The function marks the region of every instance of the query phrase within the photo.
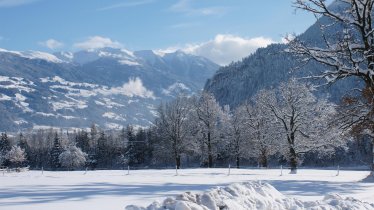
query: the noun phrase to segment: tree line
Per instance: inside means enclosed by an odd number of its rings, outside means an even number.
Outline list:
[[[111,169],[129,167],[209,167],[226,166],[231,163],[239,168],[243,160],[248,165],[258,165],[262,167],[268,167],[270,161],[277,165],[282,164],[288,164],[292,172],[296,173],[297,166],[307,157],[307,162],[334,157],[337,151],[346,151],[347,138],[337,125],[333,123],[337,113],[335,104],[330,103],[327,99],[315,97],[313,93],[315,89],[313,85],[301,82],[295,78],[281,84],[279,88],[261,91],[255,96],[233,110],[226,106],[222,107],[218,104],[213,95],[207,92],[192,96],[180,95],[171,101],[161,104],[157,110],[157,116],[152,125],[147,128],[135,128],[129,125],[120,130],[103,130],[93,124],[90,129],[86,129],[71,131],[48,129],[16,134],[9,138],[4,132],[0,140],[0,165],[7,167],[28,165],[32,168],[56,169],[72,169],[86,167],[92,169]],[[18,157],[17,161],[11,158],[12,154]]]

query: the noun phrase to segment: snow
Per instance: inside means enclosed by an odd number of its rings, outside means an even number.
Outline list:
[[[67,81],[57,76],[52,78],[48,77],[44,78],[40,78],[41,82],[46,83],[59,83],[50,86],[51,89],[56,92],[61,89],[68,91],[67,96],[78,97],[83,97],[88,98],[94,96],[96,96],[100,94],[105,96],[114,95],[121,95],[129,97],[135,97],[148,98],[155,99],[154,93],[146,88],[143,84],[142,80],[138,77],[134,78],[130,78],[128,82],[123,84],[122,86],[111,87],[98,85],[89,83],[79,83],[75,82]]]
[[[24,52],[21,52],[21,57],[23,57],[31,59],[39,59],[54,63],[63,63],[63,61],[59,59],[55,56],[51,54],[43,52],[37,51],[28,51]]]
[[[24,124],[28,124],[28,122],[27,121],[23,119],[18,119],[20,120],[15,120],[14,123],[18,125]]]
[[[35,114],[40,116],[47,117],[63,118],[68,120],[71,119],[76,119],[79,117],[64,115],[58,114],[48,113],[40,112],[36,112]],[[71,108],[65,107],[66,109],[70,109]]]
[[[28,92],[32,92],[36,90],[31,87],[36,85],[31,81],[28,81],[23,78],[19,77],[14,77],[0,76],[0,88],[9,89],[17,89],[20,93],[21,91]]]
[[[0,94],[0,101],[10,101],[12,98],[4,94]]]
[[[59,59],[55,56],[51,54],[43,52],[37,51],[26,51],[22,52],[16,51],[10,51],[5,49],[1,49],[0,47],[0,52],[10,53],[22,57],[30,59],[37,59],[44,60],[49,62],[58,63],[63,63],[63,61]]]
[[[105,100],[103,101],[105,102],[95,101],[96,104],[100,105],[99,103],[103,104],[103,106],[105,106],[110,109],[114,108],[115,107],[124,107],[124,105],[117,103],[108,98],[104,98],[101,100]]]
[[[58,102],[51,102],[52,106],[54,111],[65,109],[74,111],[76,109],[86,109],[88,106],[85,101],[76,100],[72,101],[62,101],[62,100]]]
[[[171,85],[166,89],[162,89],[162,93],[165,95],[172,95],[173,92],[182,91],[191,91],[190,88],[189,88],[184,84],[180,82],[177,82]]]
[[[105,127],[109,129],[113,129],[117,130],[122,128],[124,126],[116,123],[107,123],[106,122]]]
[[[41,82],[46,83],[50,82],[51,83],[53,82],[68,86],[72,87],[76,86],[81,87],[93,88],[97,88],[98,86],[98,85],[87,83],[79,83],[67,81],[62,78],[58,76],[54,76],[53,78],[48,77],[44,78],[40,78]]]
[[[120,115],[118,115],[112,112],[107,112],[102,115],[102,116],[109,119],[114,119],[120,121],[126,121],[126,119],[125,119]]]
[[[27,98],[21,94],[17,93],[15,95],[15,105],[22,109],[23,112],[33,112],[33,110],[29,108],[29,103],[27,103],[25,102]]]
[[[351,171],[341,170],[340,175],[336,176],[336,170],[323,170],[299,169],[298,174],[287,174],[284,169],[282,177],[279,169],[231,169],[230,177],[227,174],[229,169],[182,169],[178,171],[179,176],[175,176],[175,170],[138,170],[130,171],[130,175],[126,175],[128,171],[89,171],[85,176],[83,171],[63,172],[38,171],[31,171],[20,173],[10,173],[0,174],[0,209],[9,210],[43,210],[88,209],[92,210],[101,209],[123,209],[128,205],[135,205],[146,206],[155,201],[160,203],[168,197],[173,197],[188,191],[192,193],[202,193],[210,189],[215,193],[219,191],[212,189],[218,186],[222,189],[231,184],[253,181],[259,181],[270,184],[288,198],[300,200],[305,206],[307,201],[314,201],[319,200],[321,204],[325,205],[338,202],[353,203],[349,200],[342,200],[332,196],[323,201],[327,194],[339,194],[343,197],[352,197],[366,202],[373,203],[374,193],[374,183],[360,182],[370,173],[366,171]],[[263,195],[266,199],[282,197],[269,187],[264,188],[270,190],[271,195]],[[246,187],[239,185],[232,185],[237,188]],[[250,189],[249,185],[244,191]],[[233,199],[233,203],[239,201]],[[226,194],[216,196],[226,196]],[[239,196],[241,200],[245,198]]]
[[[58,115],[61,117],[68,120],[71,119],[76,119],[79,117],[72,116]]]
[[[162,204],[155,202],[146,208],[148,209],[159,210],[167,209],[172,210],[203,210],[207,209],[214,210],[224,209],[229,210],[237,210],[256,209],[260,210],[275,209],[284,210],[291,209],[295,210],[312,209],[358,209],[374,209],[374,205],[351,198],[344,198],[335,194],[325,196],[323,200],[319,201],[306,201],[304,202],[297,199],[286,197],[269,184],[265,183],[264,184],[259,181],[254,182],[240,183],[232,184],[226,187],[218,187],[202,194],[196,194],[188,192],[178,195],[175,199],[171,198],[165,199]],[[130,205],[125,208],[127,210],[133,210],[137,209],[142,210],[146,210],[146,209],[138,206]]]
[[[142,65],[137,62],[129,60],[119,60],[118,62],[123,65],[134,66],[139,66]]]

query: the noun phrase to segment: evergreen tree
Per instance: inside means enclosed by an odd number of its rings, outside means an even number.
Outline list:
[[[97,156],[96,154],[97,163],[100,167],[104,167],[108,166],[105,164],[108,162],[107,159],[108,150],[107,145],[107,138],[103,130],[99,133],[99,137],[97,141]]]
[[[76,139],[76,143],[78,147],[82,149],[83,152],[89,152],[90,148],[90,141],[89,137],[88,132],[87,132],[83,130],[78,132],[75,139]]]
[[[0,144],[0,158],[3,160],[0,160],[0,165],[2,162],[2,165],[7,166],[9,165],[9,161],[6,158],[7,153],[11,150],[10,142],[8,137],[6,133],[1,133]]]
[[[135,145],[136,141],[134,129],[131,125],[129,125],[126,127],[127,143],[125,154],[125,158],[130,166],[132,166],[137,163],[135,159]]]
[[[90,146],[91,148],[95,148],[97,145],[98,137],[98,133],[99,133],[97,128],[95,124],[92,124],[90,130]]]
[[[139,165],[144,165],[145,163],[145,157],[146,153],[145,153],[147,149],[145,144],[146,140],[146,133],[144,129],[139,129],[139,130],[136,134],[134,148],[133,146],[134,158],[135,162]]]
[[[57,169],[61,167],[59,159],[59,157],[63,150],[62,149],[57,132],[55,134],[53,147],[50,154],[51,156],[51,165],[52,169]]]

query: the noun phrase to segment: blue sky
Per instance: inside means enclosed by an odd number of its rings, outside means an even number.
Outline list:
[[[295,12],[291,4],[292,0],[104,0],[0,0],[0,48],[12,50],[38,50],[50,52],[57,51],[74,51],[92,46],[104,46],[123,47],[130,50],[153,49],[167,49],[184,48],[191,52],[212,50],[207,48],[206,43],[212,48],[220,41],[238,46],[246,45],[249,53],[258,47],[274,42],[281,42],[281,37],[288,33],[301,33],[315,21],[313,16],[300,11]],[[202,45],[205,49],[199,49]]]

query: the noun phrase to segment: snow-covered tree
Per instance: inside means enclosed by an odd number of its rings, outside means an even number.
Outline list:
[[[354,96],[353,98],[346,97],[344,110],[347,117],[341,118],[345,120],[343,127],[350,128],[356,132],[370,134],[368,135],[374,137],[374,55],[374,41],[373,14],[374,0],[337,0],[333,2],[333,5],[329,6],[325,0],[296,0],[294,4],[297,8],[310,12],[318,18],[324,18],[328,20],[324,24],[320,22],[324,43],[319,43],[320,47],[313,44],[308,44],[297,39],[290,43],[290,51],[296,55],[300,56],[301,60],[308,62],[312,60],[325,65],[327,68],[316,77],[325,78],[330,84],[342,79],[353,77],[361,81],[363,85],[358,85],[357,89],[360,93],[361,97]],[[372,175],[374,175],[374,160],[373,158],[372,169]],[[372,138],[372,145],[374,145],[374,138]],[[372,155],[374,158],[374,149]]]
[[[198,130],[200,135],[200,145],[202,150],[206,150],[206,153],[208,157],[208,167],[213,167],[213,160],[214,156],[217,152],[217,148],[220,140],[219,129],[219,125],[223,115],[223,111],[216,100],[212,94],[207,92],[203,92],[200,97],[195,103],[195,112],[198,126]]]
[[[188,98],[183,96],[179,96],[172,101],[165,104],[161,104],[158,110],[158,117],[156,120],[156,125],[161,136],[162,136],[162,140],[165,145],[165,149],[170,151],[175,160],[176,167],[179,169],[181,164],[181,155],[187,151],[191,145],[190,140],[191,129],[191,125],[190,116],[193,108],[191,103]]]
[[[69,145],[66,150],[59,155],[59,159],[61,166],[68,168],[68,170],[75,169],[73,168],[79,167],[85,164],[87,155],[86,153],[82,152],[82,150],[78,147],[74,145]]]
[[[26,157],[25,150],[18,146],[12,146],[11,150],[7,153],[6,158],[7,159],[15,166],[18,167],[20,167],[22,163],[26,160]]]
[[[18,144],[17,144],[20,148],[24,150],[26,155],[26,159],[25,162],[27,163],[29,159],[27,158],[29,158],[28,154],[30,153],[30,147],[27,141],[27,138],[21,133],[20,132],[19,139]]]
[[[292,79],[287,82],[280,84],[279,91],[269,90],[262,93],[263,101],[260,102],[272,112],[276,120],[282,128],[283,132],[282,133],[286,142],[287,148],[286,152],[291,168],[291,173],[296,173],[299,155],[311,150],[316,149],[323,150],[331,145],[331,147],[339,143],[338,138],[333,134],[337,134],[334,130],[329,127],[329,120],[335,113],[335,106],[323,99],[319,100],[312,94],[313,87],[303,83],[298,82],[296,79]]]
[[[230,156],[235,159],[236,168],[240,168],[240,159],[246,157],[248,152],[248,138],[249,140],[247,123],[248,123],[247,113],[245,107],[246,106],[240,106],[233,111],[233,113],[225,113],[226,117],[226,120],[224,120],[223,125],[226,135],[225,137],[227,141],[229,149]]]
[[[267,100],[267,96],[266,91],[260,91],[253,99],[253,106],[249,103],[244,104],[242,109],[245,109],[244,115],[246,118],[246,122],[247,130],[249,138],[249,147],[251,152],[250,156],[258,158],[259,164],[263,167],[268,167],[268,159],[270,155],[272,155],[278,151],[281,144],[282,143],[277,140],[281,139],[279,126],[274,119],[273,113],[262,104],[264,102]]]

